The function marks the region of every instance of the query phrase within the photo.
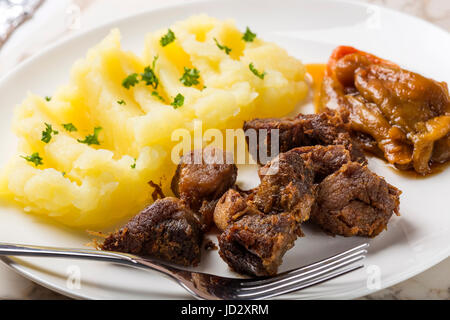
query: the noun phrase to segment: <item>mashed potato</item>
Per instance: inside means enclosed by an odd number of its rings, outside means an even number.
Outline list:
[[[211,128],[223,129],[242,127],[243,121],[253,118],[282,116],[292,111],[297,103],[306,96],[305,69],[301,62],[293,58],[275,44],[265,42],[258,38],[251,42],[244,41],[242,32],[237,29],[233,21],[221,21],[201,14],[169,27],[176,39],[163,47],[160,39],[168,33],[168,29],[148,34],[143,57],[121,50],[119,30],[114,30],[99,44],[88,52],[87,56],[73,65],[70,83],[62,87],[49,99],[30,94],[16,110],[13,128],[20,141],[17,155],[4,170],[0,179],[0,196],[20,203],[27,212],[49,216],[64,224],[75,227],[103,229],[136,214],[152,201],[149,181],[160,182],[166,194],[170,194],[169,187],[175,166],[170,157],[172,148],[177,143],[170,138],[174,129],[185,128],[191,131],[196,120],[202,120],[204,130]],[[199,70],[198,83],[186,87],[180,80],[186,68]],[[159,85],[139,81],[147,66],[153,67]],[[97,137],[100,145],[81,143],[98,127],[102,128]],[[124,79],[136,73],[139,82],[127,89],[123,84]],[[45,124],[52,125],[51,140],[47,143],[42,141]],[[184,104],[176,108],[171,105],[177,95],[184,96]],[[38,154],[41,160],[34,163],[20,157]],[[266,72],[263,80],[249,69],[250,62],[259,73]],[[68,130],[62,124],[72,124],[78,131]],[[225,47],[232,50],[227,53]]]

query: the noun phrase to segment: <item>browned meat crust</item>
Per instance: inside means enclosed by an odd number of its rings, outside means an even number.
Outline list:
[[[261,180],[261,184],[254,192],[254,197],[253,202],[257,208],[265,214],[288,213],[295,217],[298,222],[302,222],[309,219],[311,207],[315,198],[314,175],[308,163],[305,163],[300,153],[289,151],[291,152],[282,153],[264,167],[260,168],[259,173]]]
[[[291,215],[281,214],[279,215],[254,215],[246,216],[235,223],[219,236],[219,241],[220,249],[219,253],[222,258],[231,268],[240,273],[252,276],[266,276],[275,275],[284,255],[286,251],[292,248],[297,237],[298,231],[297,223]]]
[[[204,244],[204,249],[207,251],[213,251],[218,250],[218,248],[214,242],[210,240],[206,240]]]
[[[314,183],[319,183],[328,176],[341,168],[345,164],[352,161],[350,153],[344,146],[338,145],[332,145],[328,146],[318,146],[302,147],[293,149],[289,152],[294,152],[300,154],[305,162],[306,162],[311,169],[314,175]]]
[[[206,230],[210,227],[213,221],[213,212],[218,199],[229,189],[233,187],[236,181],[237,175],[237,168],[231,155],[217,148],[205,148],[203,152],[196,150],[182,157],[181,161],[177,168],[176,172],[171,184],[173,193],[182,200],[193,210],[201,214]]]
[[[304,154],[294,151],[283,153],[260,169],[261,184],[249,194],[244,194],[234,190],[229,190],[219,201],[214,214],[214,218],[219,228],[225,231],[219,236],[220,254],[230,267],[241,273],[258,276],[275,274],[285,252],[291,248],[297,236],[302,234],[300,228],[300,223],[309,219],[311,208],[314,202],[316,188],[313,183],[314,174],[309,165],[303,159]]]
[[[101,246],[101,250],[124,252],[144,256],[149,256],[173,263],[185,266],[197,265],[200,261],[202,240],[203,240],[202,226],[194,212],[187,208],[181,200],[174,198],[167,198],[157,201],[132,219],[122,228],[108,237]]]
[[[214,222],[217,227],[221,232],[227,229],[229,225],[238,220],[245,215],[249,214],[249,208],[251,207],[251,203],[248,199],[248,195],[241,193],[234,189],[230,189],[220,198],[215,208],[214,215]]]
[[[401,191],[387,183],[384,179],[371,172],[368,168],[358,163],[351,162],[342,166],[340,170],[329,176],[320,183],[317,200],[311,214],[311,220],[333,235],[374,237],[387,227],[387,224],[393,213],[398,214],[399,210],[399,198]]]
[[[244,131],[255,129],[257,135],[261,134],[261,130],[266,130],[267,134],[267,138],[265,142],[265,151],[271,144],[271,130],[278,129],[279,133],[280,153],[285,152],[297,147],[321,145],[343,145],[350,153],[353,161],[364,163],[367,161],[362,150],[356,142],[351,138],[349,127],[337,112],[331,110],[327,110],[319,114],[310,114],[306,115],[300,114],[295,118],[269,119],[255,119],[244,123]],[[258,155],[252,154],[255,159],[259,159]],[[256,150],[259,154],[260,145]]]
[[[219,229],[223,229],[230,221],[235,221],[240,217],[249,213],[270,214],[288,213],[295,217],[298,222],[309,220],[310,210],[315,198],[314,173],[310,162],[305,162],[304,158],[310,161],[311,157],[304,151],[294,149],[290,151],[281,154],[265,166],[260,168],[259,173],[261,180],[260,185],[248,193],[241,192],[233,189],[229,190],[219,201],[216,207],[215,219],[217,222]],[[348,153],[342,146],[339,150],[343,150]]]

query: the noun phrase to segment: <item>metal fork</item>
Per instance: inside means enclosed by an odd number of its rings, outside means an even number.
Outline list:
[[[81,249],[70,249],[8,244],[0,244],[0,256],[55,257],[110,262],[157,271],[174,280],[191,294],[198,299],[218,300],[254,300],[267,299],[297,291],[325,282],[363,267],[362,261],[367,253],[368,243],[363,244],[317,262],[272,277],[251,279],[227,278],[208,274],[183,270],[151,259],[123,253]]]

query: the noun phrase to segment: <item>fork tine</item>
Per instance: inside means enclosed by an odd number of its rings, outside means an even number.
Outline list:
[[[323,266],[325,267],[329,265],[329,262],[339,262],[343,260],[347,257],[362,253],[367,253],[366,249],[369,245],[368,242],[345,251],[329,257],[314,263],[304,266],[300,267],[296,269],[281,273],[276,276],[264,279],[258,280],[254,280],[252,279],[245,281],[241,284],[243,288],[249,287],[253,288],[257,285],[272,284],[278,281],[282,281],[286,279],[291,279],[291,277],[308,273],[317,270]]]
[[[280,285],[287,282],[291,282],[299,278],[305,278],[309,276],[313,276],[313,277],[323,270],[330,270],[333,266],[337,267],[345,263],[350,263],[355,262],[364,258],[364,255],[368,252],[365,250],[361,250],[336,260],[332,260],[326,264],[322,264],[313,269],[309,269],[305,271],[290,274],[282,278],[275,278],[271,281],[267,281],[261,284],[257,283],[253,283],[251,286],[247,285],[242,287],[242,290],[254,290],[255,288],[262,289]]]
[[[313,270],[309,270],[306,274],[296,274],[281,281],[276,281],[272,283],[268,283],[263,285],[256,285],[252,287],[242,288],[238,294],[239,298],[250,299],[254,299],[255,296],[272,294],[280,291],[284,291],[294,285],[303,285],[334,272],[365,258],[364,253],[362,251],[357,255],[352,255],[349,257],[341,258],[338,264],[334,261],[331,262],[324,266],[322,265]]]
[[[251,298],[254,300],[267,299],[294,292],[316,285],[320,284],[333,279],[354,271],[364,267],[361,263],[360,265],[352,266],[346,268],[342,270],[336,271],[310,281],[298,283],[289,287],[287,287],[282,290],[271,293],[266,294],[259,297]]]

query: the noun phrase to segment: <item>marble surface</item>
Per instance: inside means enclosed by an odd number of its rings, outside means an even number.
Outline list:
[[[168,4],[185,2],[182,0],[56,0],[47,0],[32,19],[27,22],[11,36],[9,40],[0,51],[0,74],[3,74],[25,59],[49,44],[80,30],[87,29],[99,24],[151,8],[160,7]],[[392,287],[377,292],[361,299],[450,299],[450,257],[423,273]],[[450,31],[450,0],[358,0],[360,1],[384,6],[417,16]],[[67,299],[67,298],[40,286],[22,277],[11,270],[5,264],[0,263],[0,299]],[[108,10],[104,10],[107,6]]]

